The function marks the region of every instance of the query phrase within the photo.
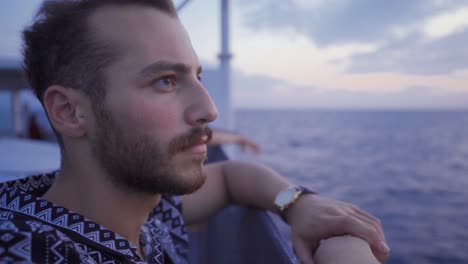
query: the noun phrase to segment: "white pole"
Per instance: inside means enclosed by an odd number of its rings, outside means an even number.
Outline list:
[[[232,56],[229,47],[230,41],[229,8],[229,0],[221,0],[221,53],[219,54],[220,64],[220,71],[222,78],[222,89],[226,91],[227,100],[225,102],[228,104],[225,106],[227,110],[225,118],[226,120],[226,125],[228,129],[233,129],[234,120],[233,119],[231,100],[231,67],[230,63]]]

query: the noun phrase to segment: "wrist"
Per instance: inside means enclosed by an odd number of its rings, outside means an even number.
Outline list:
[[[297,199],[295,203],[285,210],[283,211],[281,216],[284,222],[285,222],[290,225],[294,222],[295,215],[296,216],[300,216],[303,211],[307,210],[308,206],[309,208],[312,201],[310,200],[315,198],[312,196],[319,196],[315,193],[304,193]]]
[[[289,217],[292,207],[296,207],[296,203],[301,199],[302,201],[302,197],[306,195],[317,194],[306,187],[292,185],[285,188],[280,191],[277,195],[274,202],[277,212],[282,218],[286,223],[289,223]]]

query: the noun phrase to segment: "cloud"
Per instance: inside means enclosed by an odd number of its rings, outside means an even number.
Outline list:
[[[345,70],[349,64],[353,55],[371,53],[378,49],[379,44],[367,43],[348,43],[333,45],[323,48],[319,48],[305,36],[298,34],[290,37],[289,32],[273,35],[262,32],[257,34],[251,34],[235,39],[233,44],[235,56],[233,61],[234,67],[250,73],[263,75],[286,80],[297,85],[314,85],[322,87],[328,86],[332,83],[342,79],[341,72]]]
[[[284,30],[309,38],[320,52],[335,51],[324,55],[330,55],[326,60],[339,63],[341,68],[345,67],[349,73],[389,72],[432,75],[447,74],[464,67],[468,64],[468,57],[465,43],[468,43],[468,0],[417,0],[409,1],[403,0],[385,1],[363,0],[345,0],[311,1],[309,6],[305,0],[289,0],[247,1],[240,1],[243,6],[245,23],[252,31],[279,34]],[[333,58],[334,54],[339,54],[341,58]],[[334,47],[340,47],[338,52]]]
[[[453,73],[459,69],[467,67],[468,63],[468,50],[465,43],[468,43],[468,7],[447,10],[409,25],[401,25],[392,27],[392,32],[395,39],[382,45],[378,51],[364,54],[357,54],[352,58],[352,62],[349,67],[350,72],[374,72],[389,71],[413,74],[436,75]]]
[[[322,50],[328,60],[337,60],[344,59],[360,54],[367,54],[376,52],[381,44],[375,43],[361,43],[355,42],[353,43],[347,43],[335,45],[330,45],[326,48]]]
[[[429,19],[427,21],[424,26],[424,32],[426,36],[431,39],[439,39],[457,33],[463,32],[468,26],[468,7],[464,8],[458,9],[443,13]]]
[[[287,80],[289,84],[309,87],[313,86],[325,89],[335,89],[384,91],[398,91],[413,86],[433,86],[448,89],[467,89],[468,78],[454,78],[451,73],[452,70],[467,68],[463,55],[468,51],[462,45],[466,42],[461,42],[453,37],[434,42],[427,50],[421,40],[409,42],[414,43],[421,43],[421,47],[408,45],[404,39],[393,43],[355,43],[331,45],[325,48],[319,48],[305,36],[297,34],[290,38],[288,34],[271,35],[264,32],[259,33],[247,35],[235,40],[234,45],[235,49],[234,67],[248,73],[262,75],[275,79]],[[444,59],[446,52],[453,52],[453,59]],[[450,40],[451,46],[445,43]],[[459,65],[454,64],[457,59]],[[445,60],[445,64],[439,63]],[[447,72],[442,74],[437,72]]]
[[[299,85],[295,85],[283,80],[271,78],[266,76],[246,74],[239,71],[236,71],[233,77],[233,94],[234,106],[237,108],[294,108],[298,109],[307,108],[346,109],[468,109],[468,90],[450,90],[427,86],[412,86],[396,91],[388,91],[384,92],[373,90],[361,91],[343,89],[341,86],[334,89],[324,89],[311,86]],[[459,73],[465,75],[468,70]]]
[[[244,23],[252,29],[257,30],[268,30],[272,31],[285,28],[292,28],[311,37],[319,46],[325,46],[336,43],[351,42],[375,42],[387,38],[394,26],[411,24],[444,11],[451,10],[467,4],[467,0],[452,1],[402,0],[385,1],[363,0],[343,0],[313,1],[306,5],[308,1],[290,0],[274,0],[252,1],[243,0],[238,2],[244,12]]]
[[[293,0],[293,3],[298,7],[302,9],[310,10],[311,11],[317,8],[319,8],[328,1],[322,0]]]
[[[391,30],[394,36],[398,39],[403,39],[413,34],[417,34],[423,37],[428,41],[437,40],[454,34],[463,33],[468,27],[468,5],[467,7],[457,8],[445,11],[432,16],[427,17],[423,20],[419,20],[412,24],[398,25],[394,26]]]
[[[468,31],[457,33],[442,38],[434,39],[429,42],[417,36],[410,36],[400,40],[388,43],[380,48],[378,52],[363,54],[357,54],[353,56],[351,65],[349,67],[349,71],[355,73],[363,73],[387,71],[423,75],[433,75],[450,74],[458,70],[468,66],[468,49],[465,47],[468,42]]]

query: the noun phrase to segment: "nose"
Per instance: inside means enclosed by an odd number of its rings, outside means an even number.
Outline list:
[[[214,121],[218,115],[218,111],[215,105],[204,86],[199,82],[193,87],[192,91],[187,98],[189,102],[184,114],[187,122],[188,123],[193,126],[202,126]]]

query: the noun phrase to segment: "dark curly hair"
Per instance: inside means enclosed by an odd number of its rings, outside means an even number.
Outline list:
[[[178,16],[171,0],[48,0],[43,3],[35,17],[34,23],[23,30],[23,53],[24,59],[23,66],[30,85],[41,103],[43,103],[43,97],[47,88],[53,85],[59,85],[82,90],[91,100],[95,108],[105,98],[105,79],[103,73],[103,69],[109,66],[118,56],[116,48],[109,43],[93,39],[88,20],[95,10],[101,7],[108,6],[137,5],[152,7],[172,16]],[[61,136],[55,133],[61,143]]]

